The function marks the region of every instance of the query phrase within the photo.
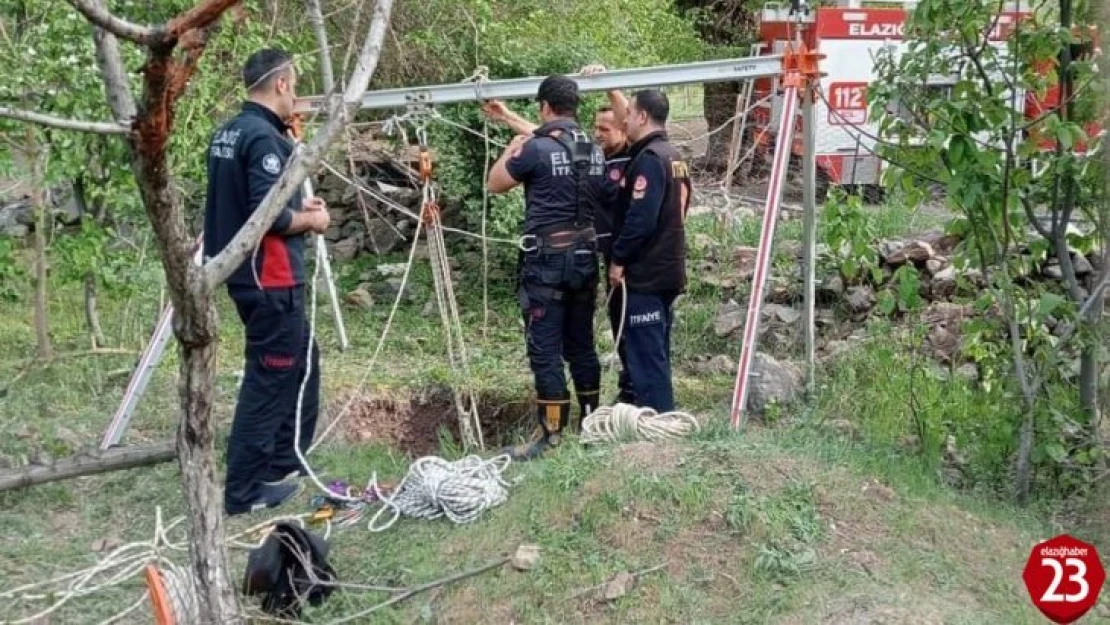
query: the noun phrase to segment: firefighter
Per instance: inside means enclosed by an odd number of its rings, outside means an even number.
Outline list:
[[[244,373],[228,442],[224,507],[229,516],[277,506],[296,495],[301,486],[290,479],[303,471],[294,448],[297,398],[305,372],[309,338],[304,287],[304,248],[306,232],[324,233],[329,224],[329,214],[321,198],[302,198],[299,192],[276,218],[260,242],[257,252],[233,273],[225,286],[245,327],[245,356]],[[280,176],[294,149],[286,126],[294,111],[296,75],[291,56],[281,50],[265,49],[252,54],[241,72],[248,96],[239,113],[213,133],[207,158],[208,183],[204,232],[204,255],[209,258],[219,253],[239,231]],[[313,438],[319,406],[319,352],[313,344],[311,374],[306,387],[301,418],[300,450],[306,452]]]
[[[603,275],[607,275],[609,267],[609,251],[611,246],[614,216],[619,198],[619,184],[628,161],[628,144],[623,125],[623,112],[627,103],[621,91],[613,90],[608,93],[610,105],[599,108],[594,117],[593,134],[595,142],[601,147],[605,158],[605,177],[603,198],[596,210],[594,223],[597,236],[598,250],[602,258]],[[536,128],[535,124],[508,109],[501,101],[490,101],[483,106],[484,112],[493,120],[503,122],[518,134],[531,134]],[[634,404],[635,398],[630,381],[623,339],[616,348],[622,366],[619,376],[619,393],[616,401]],[[606,282],[608,302],[608,315],[614,340],[619,340],[622,300],[619,289],[615,290]],[[586,77],[605,71],[604,65],[587,65],[579,71]]]
[[[685,289],[685,237],[684,224],[692,190],[687,167],[680,154],[668,141],[665,128],[669,112],[669,101],[660,90],[643,90],[635,93],[629,101],[623,119],[626,134],[631,144],[629,151],[630,161],[625,169],[614,225],[615,238],[612,244],[609,282],[612,289],[623,285],[627,296],[627,308],[623,318],[625,346],[629,373],[637,404],[662,412],[675,410],[670,361],[674,301]]]
[[[537,416],[541,430],[538,440],[507,452],[516,460],[529,460],[540,456],[547,448],[557,445],[569,423],[571,408],[563,362],[568,362],[582,418],[597,407],[600,379],[600,367],[593,339],[593,321],[599,276],[594,213],[603,193],[604,155],[574,120],[580,100],[576,83],[563,75],[551,75],[542,82],[537,93],[542,124],[529,135],[517,135],[490,170],[487,185],[491,193],[505,193],[523,183],[526,203],[518,292],[525,325],[527,351],[537,394]]]

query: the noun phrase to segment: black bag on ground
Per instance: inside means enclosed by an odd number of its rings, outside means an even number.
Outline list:
[[[262,595],[262,610],[283,618],[295,618],[300,616],[301,610],[300,598],[306,599],[311,606],[319,606],[335,589],[330,583],[337,579],[335,571],[327,561],[329,546],[324,539],[293,524],[279,522],[259,548],[252,550],[249,556],[244,580],[243,593],[249,596]]]

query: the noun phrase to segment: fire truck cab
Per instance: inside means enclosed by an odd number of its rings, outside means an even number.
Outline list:
[[[907,15],[915,3],[908,1],[869,2],[864,0],[841,0],[834,6],[812,6],[801,17],[803,40],[809,48],[822,52],[820,88],[815,104],[815,132],[818,198],[821,202],[829,184],[842,185],[861,190],[867,198],[879,197],[883,163],[874,153],[878,127],[868,116],[867,86],[875,79],[874,59],[883,47],[894,47],[897,54],[904,50],[903,36]],[[757,153],[772,149],[782,107],[782,98],[776,78],[756,80],[751,90],[752,107],[747,125],[750,130],[747,140],[757,143]],[[759,16],[759,39],[756,54],[781,54],[787,44],[796,40],[799,22],[789,3],[772,2],[765,5]],[[1005,45],[1004,34],[1007,26],[1028,13],[1008,4],[1003,9],[996,32],[992,34],[993,45]],[[792,161],[800,156],[802,149],[802,121],[800,113],[795,125]],[[940,90],[950,89],[953,81],[939,77],[928,86]]]

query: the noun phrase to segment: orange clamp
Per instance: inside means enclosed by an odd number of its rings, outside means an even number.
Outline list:
[[[421,213],[423,223],[428,226],[431,226],[439,217],[441,211],[437,203],[433,200],[429,200],[424,203]]]
[[[426,183],[430,181],[432,176],[432,165],[431,156],[426,147],[421,147],[419,159],[420,160],[419,171],[422,181]]]
[[[290,133],[294,139],[299,141],[303,136],[303,116],[299,113],[294,113],[289,123]]]
[[[788,44],[783,52],[783,86],[788,87],[804,88],[809,80],[818,80],[821,75],[819,68],[819,61],[827,57],[823,54],[809,50],[803,41],[796,44]]]

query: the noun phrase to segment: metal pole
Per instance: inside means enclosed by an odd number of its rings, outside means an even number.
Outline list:
[[[332,270],[327,253],[325,235],[317,233],[315,240],[317,257],[316,262],[321,263],[328,289],[329,297],[339,336],[340,350],[347,351],[349,344]],[[303,184],[303,190],[306,197],[313,197],[314,194],[310,179],[306,179]],[[311,305],[315,305],[314,301]]]
[[[806,383],[806,392],[809,399],[814,398],[815,388],[815,268],[816,246],[816,196],[815,117],[814,86],[812,81],[808,81],[803,91],[803,152],[802,156],[803,180],[803,235],[804,303]]]

